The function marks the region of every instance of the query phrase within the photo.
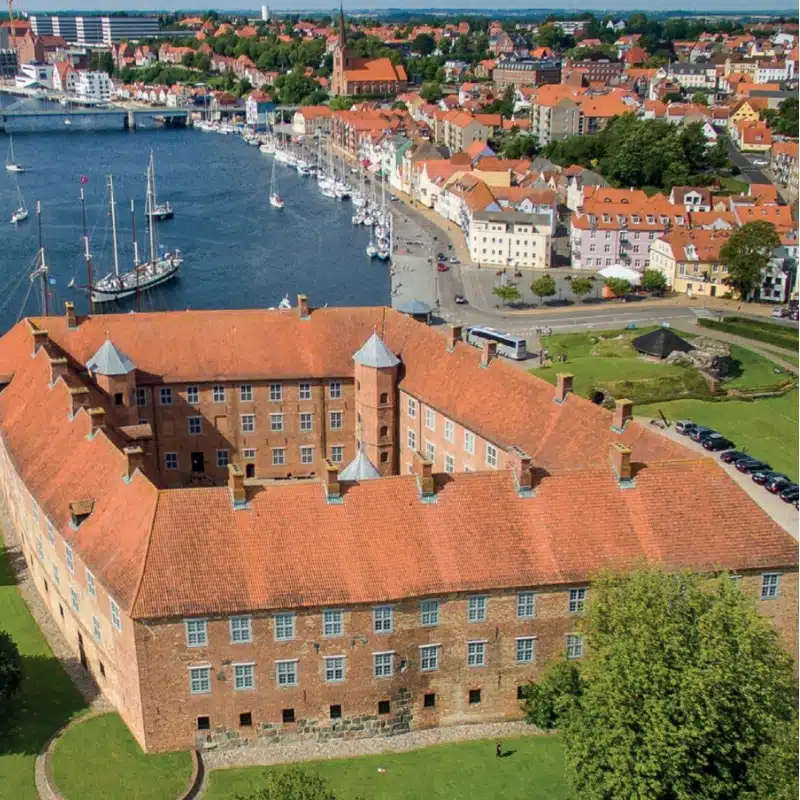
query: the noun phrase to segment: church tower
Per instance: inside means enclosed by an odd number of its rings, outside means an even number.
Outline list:
[[[338,40],[333,51],[333,67],[331,89],[333,95],[339,95],[346,94],[347,85],[346,87],[345,70],[350,69],[350,58],[347,47],[345,21],[343,7],[340,3]]]

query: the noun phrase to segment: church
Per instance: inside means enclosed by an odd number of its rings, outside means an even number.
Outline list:
[[[343,10],[340,6],[339,27],[339,37],[333,51],[333,69],[331,81],[331,92],[334,96],[339,95],[355,96],[360,95],[395,95],[405,90],[407,86],[407,77],[403,65],[394,65],[389,58],[359,58],[347,47],[345,23]]]

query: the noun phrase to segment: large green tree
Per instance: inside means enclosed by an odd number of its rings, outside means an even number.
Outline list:
[[[512,284],[503,285],[494,287],[492,291],[494,295],[501,299],[502,303],[505,306],[509,302],[518,302],[521,298],[521,294],[518,288]]]
[[[641,568],[625,575],[605,573],[593,582],[584,627],[588,658],[580,667],[579,684],[550,672],[537,688],[524,691],[529,720],[560,728],[565,743],[567,767],[577,795],[592,800],[635,798],[654,800],[747,800],[797,797],[797,689],[790,656],[781,648],[771,621],[759,615],[752,600],[728,574],[711,577]]]
[[[773,250],[781,244],[773,223],[759,220],[745,224],[734,232],[720,250],[720,259],[727,272],[725,283],[734,288],[743,299],[749,299],[761,284],[763,271],[768,266]]]
[[[441,86],[435,82],[426,82],[423,83],[419,94],[422,99],[430,103],[436,103],[441,99],[442,95]]]
[[[531,290],[535,296],[539,297],[542,303],[544,303],[544,298],[554,296],[557,291],[556,283],[553,277],[546,274],[534,280],[531,285]]]
[[[427,56],[432,54],[436,48],[436,43],[434,39],[430,34],[420,33],[414,38],[412,45],[412,50],[413,52],[423,56]]]
[[[641,287],[646,291],[657,294],[661,294],[667,289],[668,285],[666,277],[661,271],[654,269],[647,269],[643,271],[641,278]]]
[[[307,772],[299,768],[291,768],[284,771],[272,771],[264,773],[264,785],[253,792],[246,794],[236,794],[232,800],[337,800],[337,796],[330,788],[324,778],[313,773]]]
[[[0,630],[0,709],[7,704],[20,687],[23,676],[22,660],[16,645],[8,633]]]
[[[578,277],[580,278],[575,278],[571,281],[570,286],[572,292],[576,297],[580,298],[590,293],[593,287],[593,283],[591,279],[586,277]]]

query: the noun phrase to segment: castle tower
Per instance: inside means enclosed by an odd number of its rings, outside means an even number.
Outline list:
[[[397,384],[400,361],[389,349],[377,333],[373,333],[364,345],[354,354],[356,390],[355,395],[356,429],[361,450],[369,461],[376,466],[382,476],[395,474],[397,470]]]
[[[108,395],[113,408],[113,421],[119,426],[136,424],[138,420],[138,413],[136,402],[135,363],[115,346],[108,338],[104,343],[88,361],[86,367],[92,377],[100,388]]]

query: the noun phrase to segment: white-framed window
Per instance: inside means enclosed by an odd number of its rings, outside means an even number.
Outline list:
[[[426,459],[431,461],[435,461],[436,454],[436,450],[435,446],[432,442],[425,440],[425,447],[424,452]]]
[[[435,431],[436,419],[436,415],[434,410],[430,408],[425,408],[425,427],[431,430]]]
[[[485,595],[473,595],[468,598],[468,622],[473,623],[486,621],[487,615],[487,599]]]
[[[225,386],[221,384],[214,384],[212,388],[212,397],[214,403],[224,403],[226,395]]]
[[[420,605],[421,617],[421,624],[427,627],[439,625],[440,605],[440,601],[437,599],[422,600]]]
[[[284,415],[281,413],[274,413],[270,415],[270,428],[271,432],[282,432],[284,428]]]
[[[487,443],[486,448],[486,463],[489,467],[496,468],[497,464],[497,448],[493,445]]]
[[[779,581],[779,573],[767,573],[762,575],[761,591],[760,596],[762,600],[775,599],[778,597]]]
[[[521,592],[517,594],[517,618],[534,618],[536,614],[536,594],[533,592]]]
[[[314,460],[314,446],[301,446],[300,449],[300,460],[301,464],[313,464]]]
[[[147,394],[145,388],[137,388],[135,394],[135,398],[137,407],[143,407],[147,405]]]
[[[200,393],[199,386],[195,385],[191,385],[186,387],[186,399],[188,404],[194,405],[199,404],[200,400]]]
[[[323,635],[326,637],[337,637],[343,635],[343,610],[334,609],[323,610]]]
[[[373,653],[374,661],[374,677],[379,678],[393,677],[393,665],[394,651],[389,652],[377,653]]]
[[[278,687],[290,687],[297,686],[298,681],[297,676],[297,668],[298,664],[297,660],[284,660],[276,662],[276,678]]]
[[[298,390],[298,400],[311,400],[311,383],[300,383]]]
[[[343,412],[339,411],[331,411],[330,414],[330,428],[333,430],[341,430],[343,427]]]
[[[57,565],[53,562],[52,568],[52,572],[53,580],[56,586],[60,586],[60,573]]]
[[[569,613],[580,613],[584,611],[586,599],[587,599],[587,587],[581,587],[583,588],[569,589],[569,603],[568,607]]]
[[[450,442],[454,442],[455,434],[455,424],[450,420],[445,419],[444,424],[444,437],[446,441]]]
[[[252,642],[252,619],[248,616],[234,616],[229,618],[230,638],[232,643],[247,643]]]
[[[189,667],[190,687],[191,694],[199,694],[210,693],[211,689],[210,678],[210,674],[211,668],[207,666],[201,667]]]
[[[282,388],[281,384],[269,384],[269,393],[270,401],[277,402],[282,401]]]
[[[178,454],[173,452],[174,453],[165,453],[164,457],[165,461],[165,468],[168,470],[178,470]]]
[[[102,640],[102,636],[100,623],[99,619],[96,615],[92,615],[92,627],[94,639],[99,642],[103,641]]]
[[[79,613],[80,609],[79,595],[78,592],[74,586],[70,586],[70,592],[71,604],[75,612]]]
[[[276,613],[273,618],[274,622],[274,636],[277,641],[286,641],[293,640],[295,636],[295,617],[294,613],[288,612]]]
[[[437,670],[439,665],[439,651],[440,645],[428,645],[424,646],[420,646],[420,670],[425,672]]]
[[[280,466],[285,465],[285,448],[272,448],[272,466]]]
[[[202,432],[202,416],[191,416],[187,418],[188,426],[188,433],[191,435],[200,435]]]
[[[47,523],[47,537],[50,544],[54,546],[55,544],[54,532],[54,528],[52,523],[48,518]]]
[[[40,559],[44,561],[44,554],[42,541],[40,536],[37,533],[36,539],[36,543],[37,553]]]
[[[220,450],[216,450],[216,463],[217,467],[222,468],[227,467],[230,462],[230,451],[226,449],[222,449]]]
[[[242,433],[251,433],[255,432],[255,415],[251,414],[245,414],[241,416]]]
[[[313,427],[313,415],[310,413],[301,413],[299,419],[299,428],[301,432],[308,432],[312,431]]]
[[[343,393],[342,386],[341,382],[331,382],[329,385],[329,395],[330,399],[335,400],[343,398]]]
[[[160,387],[159,394],[159,399],[160,405],[168,406],[172,405],[172,391],[171,387]]]
[[[573,634],[567,635],[567,658],[574,659],[582,657],[583,653],[583,635]]]
[[[391,606],[378,606],[373,609],[373,624],[375,633],[391,633],[393,629],[393,610]]]
[[[445,472],[449,473],[453,473],[455,470],[455,460],[453,456],[449,454],[444,454],[444,466]]]
[[[331,446],[331,462],[335,464],[343,462],[344,458],[344,446],[336,445],[338,446]]]
[[[486,665],[485,655],[486,643],[483,641],[473,641],[467,643],[467,666],[472,667],[480,667]]]
[[[521,637],[516,639],[516,663],[530,663],[535,660],[534,637]]]
[[[208,642],[207,629],[207,620],[203,619],[195,619],[191,620],[184,620],[187,647],[202,647],[207,646]]]
[[[475,436],[472,432],[468,431],[464,431],[464,451],[471,455],[474,455],[475,449]]]
[[[325,666],[325,682],[340,682],[344,681],[345,669],[345,656],[329,656],[324,658]]]
[[[256,459],[257,452],[255,448],[243,448],[242,453],[243,459],[247,461],[255,461]]]
[[[417,410],[417,403],[415,399],[411,398],[407,398],[407,416],[410,418],[415,418]]]
[[[74,557],[72,548],[69,544],[65,544],[65,557],[67,569],[71,573],[69,574],[74,574]]]
[[[255,688],[255,664],[251,663],[240,663],[233,665],[234,669],[234,689],[238,691],[245,690],[251,690]]]
[[[416,432],[409,428],[407,431],[407,445],[410,450],[416,451]]]
[[[248,384],[243,384],[239,386],[240,396],[240,402],[253,402],[253,389],[252,385]]]
[[[112,625],[120,632],[122,630],[120,610],[118,604],[114,600],[110,600],[110,605]]]

